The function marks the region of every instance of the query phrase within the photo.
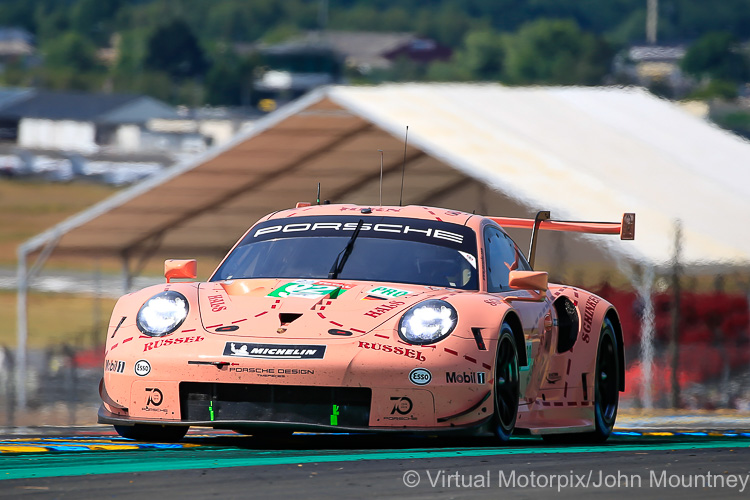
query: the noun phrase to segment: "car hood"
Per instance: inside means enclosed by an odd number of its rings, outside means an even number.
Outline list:
[[[401,314],[412,305],[429,297],[442,296],[455,291],[443,288],[391,283],[289,279],[249,279],[206,283],[199,285],[199,305],[202,324],[207,331],[220,335],[241,336],[270,339],[306,339],[362,336],[390,319]]]

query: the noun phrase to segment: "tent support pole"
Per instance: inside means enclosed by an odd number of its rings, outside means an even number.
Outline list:
[[[130,271],[130,256],[126,253],[122,253],[121,256],[122,262],[123,284],[123,295],[129,293],[130,289],[132,285],[132,281],[133,277]]]
[[[681,290],[680,284],[681,268],[682,234],[682,228],[681,223],[678,219],[675,223],[675,236],[671,278],[672,294],[670,340],[669,344],[670,352],[671,378],[671,395],[670,399],[672,408],[680,408],[680,387],[678,378],[681,312],[681,304],[680,300]]]
[[[17,408],[21,410],[25,410],[27,404],[26,385],[26,365],[28,326],[27,325],[27,293],[28,287],[27,256],[25,248],[19,247],[18,253],[17,274],[17,347],[15,363],[16,371],[16,384]]]
[[[17,266],[17,347],[15,363],[16,371],[17,405],[19,410],[25,410],[27,403],[26,383],[27,375],[27,354],[28,324],[28,290],[31,281],[47,260],[59,241],[61,234],[56,234],[52,239],[48,240],[41,253],[30,269],[27,269],[27,261],[30,250],[24,245],[19,245],[17,252],[18,261]]]
[[[652,383],[653,375],[655,316],[653,300],[654,268],[645,263],[640,281],[636,286],[636,290],[642,306],[640,332],[640,346],[642,373],[642,385],[641,392],[642,404],[645,409],[653,409],[653,404]]]

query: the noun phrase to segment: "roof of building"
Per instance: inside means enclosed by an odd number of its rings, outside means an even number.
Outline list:
[[[67,120],[106,123],[144,122],[152,118],[169,118],[178,116],[175,109],[151,97],[128,94],[112,94],[32,90],[22,98],[0,107],[0,119],[39,118],[53,120]]]
[[[0,88],[0,110],[5,107],[9,106],[23,99],[30,97],[33,93],[33,89],[13,88]]]
[[[670,62],[678,62],[685,56],[687,49],[683,46],[633,46],[628,49],[628,55],[631,60],[635,62],[649,62],[653,61]]]
[[[159,243],[175,257],[209,253],[221,254],[257,219],[271,211],[314,199],[317,182],[322,183],[323,197],[335,202],[378,203],[380,149],[384,151],[383,205],[397,202],[403,161],[406,169],[404,204],[434,204],[491,215],[528,216],[541,209],[551,209],[554,219],[618,221],[624,212],[637,212],[636,241],[623,242],[611,237],[590,237],[595,245],[627,260],[663,266],[672,258],[675,220],[682,220],[682,258],[685,263],[733,265],[750,263],[750,230],[740,217],[750,212],[750,144],[642,90],[625,88],[510,88],[495,84],[395,84],[375,87],[329,87],[314,92],[268,116],[229,143],[122,192],[23,244],[24,251],[34,251],[59,237],[58,250],[72,253],[131,254]],[[466,185],[487,186],[508,204],[488,206]],[[408,124],[408,147],[402,142]]]
[[[16,27],[0,27],[0,42],[20,42],[31,45],[34,45],[34,36],[28,31],[22,28]]]
[[[417,37],[413,33],[390,32],[391,33],[368,32],[327,31],[321,34],[313,32],[307,34],[307,40],[321,39],[324,43],[328,44],[337,52],[343,55],[349,65],[366,65],[373,68],[386,68],[391,64],[385,55],[414,41]]]

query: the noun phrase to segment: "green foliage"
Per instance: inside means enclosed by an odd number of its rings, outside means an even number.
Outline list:
[[[146,44],[148,37],[148,33],[144,28],[121,31],[120,34],[119,47],[117,59],[115,62],[114,72],[123,74],[142,71],[144,67],[144,61],[146,56],[147,48]]]
[[[439,9],[435,12],[427,12],[422,19],[422,25],[418,27],[418,32],[426,36],[430,37],[447,46],[455,47],[459,45],[464,38],[467,32],[473,27],[486,24],[480,19],[472,19],[460,5],[449,3],[443,3]]]
[[[88,37],[102,45],[109,41],[111,30],[111,22],[123,2],[120,0],[79,0],[70,8],[70,28]]]
[[[260,60],[256,57],[241,58],[230,53],[225,53],[220,56],[208,73],[206,79],[206,101],[214,105],[249,106],[252,102],[252,83],[255,70],[260,64]]]
[[[78,32],[73,31],[69,31],[62,34],[53,42],[49,42],[44,45],[42,51],[45,58],[45,67],[53,69],[67,69],[74,72],[90,72],[101,69],[96,56],[97,47],[92,41]]]
[[[40,2],[20,1],[12,2],[5,1],[0,4],[0,26],[15,26],[24,28],[31,31],[36,31],[35,14],[35,10]]]
[[[34,19],[37,37],[39,42],[43,45],[46,43],[52,42],[61,34],[70,28],[68,18],[67,11],[53,8],[52,6],[41,4],[36,7],[34,14]]]
[[[720,126],[726,129],[732,130],[746,136],[750,135],[750,113],[743,111],[737,111],[714,117],[714,121]]]
[[[69,90],[90,92],[99,91],[104,81],[105,75],[100,72],[81,72],[71,68],[65,67],[44,67],[33,73],[33,78],[41,87],[56,90]]]
[[[183,19],[174,19],[159,27],[155,30],[148,40],[146,57],[144,61],[145,68],[156,71],[163,71],[175,78],[179,79],[201,75],[206,71],[208,64],[197,39],[188,25]]]
[[[574,21],[541,19],[524,25],[517,33],[508,37],[506,46],[505,75],[509,83],[522,84],[552,84],[573,85],[578,84],[591,85],[599,83],[608,71],[611,51],[603,41],[588,33],[583,32]]]
[[[15,61],[5,65],[4,71],[0,75],[0,85],[10,87],[25,87],[30,86],[33,82],[33,77],[32,73],[26,70],[26,69],[20,61]]]
[[[708,83],[692,93],[688,97],[688,99],[701,100],[720,99],[730,101],[736,99],[738,95],[738,87],[736,83],[723,80],[715,79],[708,82]]]
[[[375,31],[407,31],[431,38],[454,49],[453,60],[424,66],[397,60],[391,70],[351,76],[357,81],[410,80],[466,81],[485,80],[524,84],[596,84],[608,70],[612,52],[611,44],[643,43],[647,0],[417,0],[328,0],[328,19],[321,20],[318,0],[0,0],[0,26],[22,26],[33,33],[46,59],[41,70],[10,65],[0,77],[1,82],[95,89],[109,78],[116,89],[148,93],[172,102],[204,100],[217,103],[245,102],[249,97],[244,89],[251,77],[240,58],[228,55],[233,43],[277,42],[325,23],[328,29]],[[659,0],[659,41],[693,40],[709,32],[723,30],[739,40],[750,38],[750,9],[747,0],[698,1],[694,0]],[[685,70],[700,77],[735,82],[750,78],[747,62],[734,41],[727,43],[713,35],[691,49]],[[118,58],[112,68],[102,68],[93,55],[97,48],[108,47],[115,33],[119,39]],[[207,54],[206,49],[221,44],[228,49]],[[700,92],[725,92],[719,83],[717,88],[707,87]]]
[[[737,39],[731,34],[727,32],[714,32],[706,34],[700,38],[690,47],[682,61],[682,70],[701,79],[705,77],[736,82],[745,81],[750,77],[750,63],[746,54],[741,52]]]
[[[453,61],[444,62],[442,61],[436,61],[429,65],[426,72],[425,79],[429,81],[444,82],[452,82],[469,81],[475,79],[471,73],[463,66],[460,65]]]
[[[505,40],[501,34],[491,29],[484,29],[469,32],[464,41],[464,50],[457,55],[459,60],[472,79],[481,80],[500,80],[503,73],[505,54]]]
[[[115,72],[112,76],[113,89],[117,92],[125,92],[130,93],[145,94],[164,101],[175,103],[174,85],[169,75],[163,72],[155,71],[139,71],[134,73],[128,72]]]
[[[281,24],[283,25],[278,25],[263,36],[262,41],[267,44],[275,44],[282,43],[300,35],[300,33],[295,26],[288,24]]]

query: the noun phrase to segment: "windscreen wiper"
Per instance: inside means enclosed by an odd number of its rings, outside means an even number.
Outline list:
[[[337,256],[328,274],[328,279],[336,279],[343,269],[345,264],[353,250],[354,244],[358,236],[364,222],[364,220],[360,219],[357,226],[349,240],[346,246]]]

